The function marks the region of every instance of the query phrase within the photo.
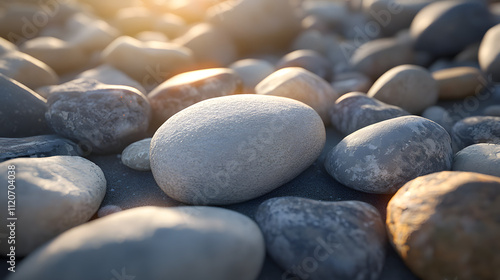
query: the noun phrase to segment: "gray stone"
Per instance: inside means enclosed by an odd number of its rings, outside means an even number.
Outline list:
[[[478,1],[438,1],[427,6],[420,11],[415,17],[411,25],[411,34],[415,41],[415,49],[421,51],[425,51],[435,56],[452,56],[457,54],[463,50],[467,46],[480,41],[485,33],[493,24],[493,18],[488,9],[487,5]]]
[[[48,100],[48,110],[46,114],[47,122],[56,133],[73,140],[87,147],[91,152],[100,153],[108,153],[119,152],[130,143],[144,137],[149,125],[151,110],[148,99],[136,89],[126,86],[106,85],[94,80],[77,79],[53,88]]]
[[[288,98],[260,95],[235,95],[206,100],[189,107],[170,118],[156,132],[151,143],[150,154],[151,168],[156,181],[166,194],[179,201],[192,204],[230,204],[249,200],[269,192],[294,178],[314,162],[321,152],[325,142],[325,129],[320,117],[313,109],[302,103]]]
[[[442,107],[438,106],[432,106],[428,108],[422,113],[422,117],[426,118],[435,122],[442,126],[451,135],[452,128],[455,123],[455,122],[448,111]]]
[[[23,138],[0,138],[0,162],[15,158],[26,157],[47,157],[59,155],[74,156],[81,156],[84,152],[80,147],[70,140],[54,135],[41,135],[39,136],[35,136]]]
[[[274,65],[267,61],[263,59],[242,59],[244,60],[239,60],[231,64],[229,67],[239,76],[243,83],[244,89],[243,88],[244,93],[254,93],[255,87],[260,82],[269,75],[273,73],[275,69]]]
[[[305,69],[313,73],[327,81],[330,81],[333,77],[333,65],[329,62],[327,58],[313,50],[298,50],[287,54],[277,63],[276,68],[279,69],[289,67],[300,67]]]
[[[318,280],[329,279],[348,280],[355,279],[378,280],[385,260],[385,252],[386,236],[384,224],[376,208],[366,203],[358,201],[325,202],[302,198],[292,197],[281,197],[267,200],[260,205],[256,214],[256,219],[265,237],[267,251],[280,266],[285,270],[282,279],[305,279]]]
[[[9,41],[1,37],[0,38],[0,54],[2,54],[8,52],[17,50],[17,46],[12,43]]]
[[[13,79],[34,90],[35,89],[42,86],[57,84],[58,80],[58,77],[54,71],[48,65],[33,57],[24,53],[17,51],[9,51],[11,52],[6,52],[0,55],[0,73]]]
[[[455,153],[471,145],[481,143],[485,143],[500,144],[500,117],[488,116],[477,116],[465,118],[459,121],[453,126],[451,135],[452,136]]]
[[[500,144],[492,144],[482,143],[480,144],[475,144],[467,147],[458,152],[455,156],[453,161],[452,170],[457,171],[465,171],[474,172],[500,177]]]
[[[4,184],[2,190],[5,194],[0,196],[0,206],[5,210],[0,212],[0,217],[6,222],[7,216],[8,201],[8,190],[14,191],[15,195],[16,241],[15,249],[16,256],[25,256],[44,243],[55,237],[59,234],[73,227],[87,222],[98,209],[106,191],[106,181],[100,168],[93,163],[81,157],[67,156],[56,156],[44,158],[22,158],[14,159],[0,163],[0,178]],[[15,181],[13,190],[8,187],[8,171],[15,171]],[[8,242],[0,242],[0,250],[3,256],[10,252]],[[10,234],[6,226],[0,228],[0,234]]]
[[[483,115],[488,116],[493,116],[500,117],[500,105],[491,105],[487,107],[483,110]]]
[[[149,207],[140,207],[104,217],[67,231],[25,259],[16,272],[10,275],[9,280],[30,279],[49,280],[76,280],[124,278],[129,279],[162,279],[166,277],[171,280],[231,280],[235,279],[248,280],[257,279],[265,257],[264,239],[257,225],[249,218],[236,212],[220,208],[210,207],[179,207],[171,208]]]
[[[404,116],[377,123],[361,129],[347,136],[330,151],[325,162],[326,170],[339,182],[351,188],[370,193],[394,193],[407,182],[419,176],[451,169],[453,154],[450,137],[444,128],[434,122],[418,116]]]
[[[382,75],[372,86],[368,92],[367,95],[388,104],[400,107],[413,114],[420,113],[437,102],[438,98],[438,91],[437,84],[433,77],[425,68],[414,65],[402,65],[391,69]]]
[[[496,82],[500,82],[500,47],[498,43],[500,39],[500,24],[498,24],[493,27],[489,29],[482,39],[479,50],[478,57],[481,68],[486,74],[487,76],[491,75],[491,78]]]
[[[87,80],[92,79],[96,80],[104,84],[114,85],[129,86],[134,88],[138,90],[146,96],[147,92],[142,85],[137,82],[121,71],[109,65],[104,64],[97,67],[83,72],[79,74],[76,78],[87,79]]]
[[[409,115],[409,113],[398,107],[386,104],[373,98],[367,96],[365,93],[353,92],[339,97],[330,111],[331,122],[335,128],[345,135],[347,135],[366,126],[386,120],[402,116]]]
[[[369,90],[373,83],[370,78],[363,74],[358,72],[346,72],[335,75],[335,79],[331,82],[332,88],[340,94],[338,95],[343,95],[350,92],[361,92],[365,93]]]
[[[46,100],[22,84],[5,76],[0,73],[0,137],[23,137],[50,133],[50,130],[46,123],[44,115],[47,110]]]
[[[135,142],[126,147],[122,153],[121,158],[122,163],[127,166],[135,170],[142,171],[147,171],[151,170],[150,165],[149,152],[150,148],[151,138],[147,138],[142,140]]]

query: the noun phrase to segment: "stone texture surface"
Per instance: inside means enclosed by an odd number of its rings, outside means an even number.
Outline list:
[[[481,143],[485,143],[500,144],[500,117],[488,116],[476,116],[466,118],[459,121],[453,126],[451,135],[453,142],[453,147],[456,153],[457,152],[470,145]]]
[[[394,193],[407,182],[419,176],[451,169],[453,154],[450,137],[444,128],[433,122],[424,118],[415,116],[404,116],[377,123],[359,130],[347,136],[331,150],[325,162],[326,170],[339,182],[349,187],[362,191],[373,193]]]
[[[39,135],[41,136],[36,136],[21,138],[0,138],[0,162],[15,158],[26,157],[47,157],[59,155],[74,156],[81,156],[83,152],[80,147],[70,140],[54,135]]]
[[[325,202],[295,197],[282,197],[267,200],[261,204],[256,213],[256,219],[265,237],[267,250],[272,257],[285,271],[282,279],[310,279],[314,280],[331,279],[347,280],[354,279],[378,279],[384,263],[386,235],[383,223],[377,210],[372,206],[366,203],[358,201]]]
[[[236,95],[205,100],[182,111],[165,122],[156,132],[151,143],[150,154],[151,168],[157,183],[170,197],[189,204],[229,204],[245,201],[262,195],[293,179],[314,162],[322,150],[325,140],[325,130],[319,115],[308,106],[300,102],[287,98],[259,95]]]
[[[150,148],[151,138],[148,138],[135,142],[126,147],[122,153],[121,158],[123,164],[135,170],[142,171],[147,171],[151,170],[150,165],[149,152]]]
[[[485,79],[479,69],[472,67],[455,67],[437,71],[431,74],[437,82],[437,86],[439,91],[439,98],[444,100],[451,99],[462,99],[476,94],[483,90],[484,86],[483,82]]]
[[[257,225],[250,218],[230,210],[211,207],[179,207],[166,209],[158,207],[143,207],[116,213],[70,230],[61,235],[27,258],[9,280],[24,279],[56,280],[69,279],[79,280],[96,279],[110,279],[117,276],[141,279],[160,279],[166,276],[173,280],[229,280],[236,279],[249,280],[256,279],[262,266],[265,254],[264,239]]]
[[[442,279],[496,279],[500,278],[500,272],[497,268],[500,258],[498,254],[500,245],[497,241],[500,234],[500,227],[498,223],[500,212],[500,178],[471,172],[440,172],[418,178],[408,183],[396,193],[389,203],[387,209],[387,226],[390,240],[405,262],[421,279],[437,280]]]
[[[456,154],[455,155],[452,167],[452,170],[457,171],[466,171],[479,173],[489,175],[500,177],[500,144],[493,144],[481,143],[469,146],[463,149]]]
[[[500,24],[498,24],[493,27],[489,29],[482,39],[481,44],[479,50],[478,57],[481,68],[487,75],[491,75],[492,79],[496,82],[500,82],[500,48],[498,42],[500,39]]]
[[[59,234],[73,227],[87,222],[97,210],[106,192],[106,181],[100,168],[93,163],[81,157],[67,156],[56,156],[44,158],[22,158],[14,159],[0,163],[1,176],[2,182],[8,182],[8,166],[15,166],[15,187],[14,191],[16,204],[15,210],[16,224],[16,255],[25,256],[44,243],[55,237]],[[2,191],[6,194],[0,196],[0,205],[3,209],[7,209],[8,203],[8,185],[5,183]],[[1,242],[0,249],[3,255],[8,254],[9,243]],[[5,221],[7,217],[7,210],[0,212],[0,217]],[[9,234],[7,226],[0,229],[0,234]]]

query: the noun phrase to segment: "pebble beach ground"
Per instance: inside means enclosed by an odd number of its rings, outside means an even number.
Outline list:
[[[90,279],[137,280],[255,280],[301,279],[328,280],[464,280],[500,280],[500,3],[492,0],[445,1],[363,0],[7,0],[0,2],[0,260],[0,276],[9,280],[86,280]]]

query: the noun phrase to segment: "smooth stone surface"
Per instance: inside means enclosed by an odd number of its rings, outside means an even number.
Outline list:
[[[135,170],[142,171],[147,171],[151,170],[150,165],[149,153],[151,138],[148,138],[135,142],[131,144],[125,148],[121,155],[121,160],[123,164]]]
[[[389,238],[407,265],[422,279],[500,279],[500,272],[497,268],[500,261],[499,251],[500,245],[497,241],[500,234],[500,227],[498,223],[500,212],[500,178],[476,173],[464,172],[441,172],[417,178],[408,183],[396,193],[387,206],[387,226],[389,233]]]
[[[451,135],[453,140],[454,150],[457,152],[468,146],[475,144],[482,143],[500,144],[500,117],[486,116],[475,116],[466,118],[459,121],[453,126]]]
[[[500,177],[500,144],[492,144],[482,143],[480,144],[475,144],[467,147],[460,151],[455,155],[452,167],[452,171],[466,171],[473,172]]]
[[[424,118],[416,116],[403,116],[374,124],[358,130],[344,138],[330,152],[325,162],[326,170],[339,182],[354,189],[371,193],[394,193],[407,182],[417,177],[427,174],[451,169],[453,154],[450,137],[444,128],[433,122]]]
[[[8,52],[17,50],[17,46],[12,43],[9,41],[1,37],[0,38],[0,54],[2,54]]]
[[[45,116],[50,126],[56,133],[73,140],[77,141],[86,148],[88,153],[107,153],[118,152],[132,142],[142,138],[148,129],[151,112],[151,108],[146,97],[137,90],[131,87],[102,84],[95,80],[88,80],[78,79],[52,88],[48,101],[48,110]]]
[[[331,80],[333,76],[333,65],[329,62],[327,58],[315,51],[311,50],[298,50],[287,54],[277,63],[276,68],[279,69],[289,67],[300,67],[305,69],[313,73],[327,81]]]
[[[435,56],[452,56],[457,54],[469,45],[480,41],[485,33],[493,24],[492,16],[488,9],[487,5],[478,1],[438,1],[427,6],[420,11],[415,17],[411,25],[410,32],[415,41],[414,46],[416,50],[427,52]]]
[[[402,65],[391,69],[382,75],[372,86],[368,92],[367,95],[388,104],[400,107],[413,114],[420,113],[437,102],[438,98],[438,92],[437,83],[429,72],[423,67],[412,65]]]
[[[331,84],[335,91],[337,91],[341,95],[351,92],[361,92],[366,93],[370,88],[373,84],[369,77],[361,73],[357,72],[347,72],[341,73],[336,75]]]
[[[116,85],[127,86],[132,87],[138,90],[146,96],[147,92],[142,85],[137,82],[131,78],[126,74],[110,65],[104,64],[97,67],[83,72],[79,74],[76,78],[87,79],[85,80],[93,79],[98,81],[104,84],[112,85]]]
[[[97,210],[106,192],[106,181],[100,168],[90,161],[80,157],[68,156],[56,156],[45,158],[21,158],[9,160],[0,164],[0,177],[3,182],[8,182],[8,166],[15,166],[15,195],[16,205],[15,209],[16,225],[16,256],[25,256],[44,243],[71,228],[87,222]],[[7,183],[4,190],[6,194],[0,197],[0,206],[5,210],[1,212],[0,216],[5,222],[7,215]],[[3,241],[0,245],[0,250],[3,256],[8,253],[9,244]],[[5,235],[9,234],[7,226],[0,228],[0,234]]]
[[[240,93],[241,85],[241,81],[233,70],[226,68],[213,68],[186,72],[175,76],[162,83],[148,94],[148,99],[151,104],[153,112],[153,126],[158,127],[175,114],[184,109],[200,101],[212,98]]]
[[[409,115],[409,113],[398,107],[386,104],[373,98],[367,96],[365,93],[353,92],[339,97],[330,111],[331,124],[338,130],[345,135],[351,134],[353,132],[369,125],[393,118]]]
[[[235,279],[252,280],[257,278],[264,260],[265,250],[263,237],[257,225],[249,218],[236,212],[224,209],[211,207],[178,207],[174,208],[143,207],[116,213],[73,229],[64,233],[24,260],[16,273],[10,275],[9,280],[27,279],[52,280],[72,279],[76,280],[124,278],[151,279],[161,279],[167,277],[173,280],[230,280]]]
[[[500,24],[497,24],[488,30],[482,39],[478,54],[478,57],[481,68],[486,74],[486,75],[491,77],[495,82],[500,82],[500,48],[498,42],[500,39]]]
[[[486,107],[483,111],[483,115],[488,116],[493,116],[500,117],[500,105],[493,105]]]
[[[266,242],[267,251],[280,266],[285,270],[282,279],[309,279],[314,280],[331,279],[346,280],[357,279],[378,280],[384,263],[386,236],[384,225],[376,208],[364,202],[354,201],[325,202],[295,197],[282,197],[270,199],[262,203],[256,214],[256,220],[263,232]]]
[[[77,156],[81,156],[83,152],[80,147],[70,140],[54,135],[39,135],[41,136],[36,136],[21,138],[0,138],[0,162],[15,158],[28,157],[32,158],[56,156],[56,155]]]
[[[231,204],[249,200],[262,195],[293,179],[313,163],[320,154],[325,142],[325,129],[320,117],[313,109],[300,102],[287,98],[259,95],[237,95],[209,99],[188,107],[168,120],[156,131],[151,143],[150,154],[151,168],[157,183],[170,197],[189,204]]]
[[[437,83],[439,94],[439,99],[445,100],[452,99],[463,99],[469,96],[475,95],[483,90],[484,86],[483,82],[485,79],[479,69],[472,67],[455,67],[437,71],[432,74]]]
[[[21,83],[31,89],[35,89],[42,86],[57,84],[58,80],[57,74],[48,65],[33,57],[24,53],[17,51],[11,51],[0,55],[0,73],[13,79]]]
[[[50,133],[50,130],[46,123],[44,115],[47,109],[46,100],[25,86],[14,80],[0,74],[0,137],[24,137]]]
[[[64,26],[63,33],[63,39],[68,42],[69,45],[83,50],[87,52],[101,51],[118,37],[120,33],[117,29],[112,27],[105,21],[93,16],[83,13],[78,13],[69,19]]]
[[[324,80],[310,71],[297,67],[289,67],[278,70],[267,77],[258,84],[255,89],[255,93],[262,95],[268,95],[286,97],[300,101],[312,107],[321,117],[324,123],[327,124],[330,122],[328,110],[333,106],[335,101],[340,95]]]
[[[255,87],[260,82],[275,71],[274,65],[267,61],[263,59],[243,59],[234,62],[228,67],[231,69],[239,76],[243,83],[244,89],[243,88],[244,93],[254,93]]]
[[[451,136],[452,129],[455,123],[448,110],[444,109],[443,107],[437,106],[432,106],[428,108],[422,113],[422,117],[426,118],[435,122],[442,126]]]

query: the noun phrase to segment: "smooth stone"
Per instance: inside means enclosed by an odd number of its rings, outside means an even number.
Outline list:
[[[9,41],[1,37],[0,38],[0,54],[2,54],[7,52],[16,51],[18,47]]]
[[[327,43],[325,39],[325,34],[318,30],[304,30],[296,36],[294,40],[291,45],[291,50],[312,50],[324,55],[326,55],[328,47]]]
[[[44,158],[18,158],[0,163],[0,177],[3,182],[8,182],[8,171],[15,170],[15,199],[17,207],[15,208],[16,226],[16,256],[25,256],[46,242],[67,230],[71,228],[87,222],[98,209],[106,191],[106,181],[104,175],[99,167],[90,161],[80,157],[70,156],[55,156]],[[7,185],[5,186],[6,195],[0,196],[0,204],[5,211],[1,212],[0,216],[5,222],[7,219],[7,208],[8,204],[7,195]],[[0,250],[3,256],[10,252],[8,243],[3,241],[0,245]],[[0,234],[5,235],[10,234],[7,227],[0,228]],[[14,166],[12,170],[8,168]]]
[[[402,65],[391,69],[385,73],[378,79],[377,79],[368,92],[367,95],[388,104],[400,107],[413,114],[421,113],[427,108],[436,104],[438,97],[438,89],[437,84],[433,77],[425,68],[414,65]]]
[[[83,152],[80,147],[70,140],[54,135],[39,135],[41,136],[36,136],[21,138],[0,138],[0,162],[15,158],[28,157],[32,158],[56,156],[58,155],[65,156],[81,156]]]
[[[336,91],[341,95],[351,92],[361,92],[365,93],[369,90],[373,83],[370,78],[363,74],[358,72],[344,72],[346,73],[337,74],[331,83],[332,87]]]
[[[150,41],[167,42],[169,41],[168,37],[163,33],[162,32],[154,31],[143,31],[139,33],[134,37],[140,41],[146,42]]]
[[[142,94],[146,95],[147,93],[143,86],[133,79],[126,74],[110,65],[104,64],[95,68],[87,70],[79,74],[76,78],[85,79],[87,80],[92,79],[96,80],[104,84],[113,85],[129,86],[139,90]]]
[[[147,95],[153,111],[153,126],[158,127],[175,114],[184,109],[196,103],[207,99],[239,93],[241,86],[241,81],[233,70],[226,68],[213,68],[186,72],[177,75],[167,80],[154,89]]]
[[[438,106],[432,106],[428,108],[422,113],[422,117],[426,118],[435,122],[442,126],[450,135],[455,122],[448,111],[442,107]]]
[[[455,155],[452,167],[452,171],[463,171],[474,172],[489,175],[500,177],[500,144],[492,144],[482,143],[472,145],[465,148],[460,151]]]
[[[418,116],[404,116],[383,121],[363,128],[349,135],[339,142],[329,153],[325,162],[326,171],[338,181],[348,187],[361,191],[370,193],[393,194],[407,182],[417,177],[427,174],[451,169],[453,154],[450,137],[444,128],[434,122]]]
[[[24,137],[50,133],[50,130],[46,123],[44,115],[47,110],[47,105],[45,99],[25,86],[10,78],[0,74],[0,137]]]
[[[239,76],[243,83],[244,89],[243,88],[244,93],[254,93],[254,90],[258,83],[271,74],[275,71],[274,65],[267,61],[263,59],[244,59],[233,62],[229,67],[231,69]]]
[[[129,36],[134,36],[139,33],[143,31],[152,30],[154,25],[156,21],[156,13],[150,9],[146,7],[127,7],[119,10],[111,22],[112,22],[113,26],[119,30],[121,34]]]
[[[454,62],[460,63],[463,62],[478,62],[478,56],[480,45],[480,43],[477,43],[470,45],[467,47],[454,58]]]
[[[309,199],[296,197],[279,197],[264,201],[259,207],[256,213],[256,220],[264,235],[267,251],[285,272],[282,279],[309,279],[313,280],[334,279],[342,280],[361,279],[367,279],[374,280],[378,279],[385,261],[386,235],[383,221],[377,209],[369,204],[359,201],[317,201]]]
[[[77,79],[53,88],[47,101],[49,110],[45,113],[47,121],[53,130],[60,135],[76,141],[86,149],[88,153],[108,153],[119,152],[130,143],[143,137],[148,128],[151,114],[151,107],[146,97],[137,90],[131,87],[102,84],[95,80],[89,80]]]
[[[200,23],[190,28],[185,34],[180,37],[176,38],[173,42],[192,50],[194,58],[199,65],[214,65],[217,67],[226,66],[237,59],[238,55],[238,51],[232,38],[221,29],[207,23]]]
[[[387,206],[387,227],[390,240],[409,268],[422,279],[500,279],[500,272],[497,268],[500,260],[498,253],[500,245],[497,241],[500,234],[498,219],[500,212],[500,178],[471,172],[441,172],[417,178],[408,183],[396,193]]]
[[[63,39],[68,42],[69,45],[83,50],[87,52],[101,51],[120,35],[118,30],[111,26],[105,21],[87,14],[79,13],[69,19],[64,26],[63,30],[64,34]]]
[[[459,151],[470,145],[482,143],[500,144],[500,117],[488,116],[476,116],[463,119],[459,121],[453,126],[451,136],[452,136],[455,152]]]
[[[410,43],[393,38],[384,38],[382,39],[377,39],[369,41],[365,43],[355,50],[350,60],[350,64],[352,65],[353,69],[364,74],[373,80],[377,80],[380,76],[389,70],[397,66],[405,64],[413,64],[415,61],[415,54]]]
[[[332,86],[323,79],[315,74],[309,71],[299,67],[288,67],[277,70],[260,82],[255,89],[255,93],[262,95],[268,95],[286,97],[300,101],[312,107],[321,117],[325,124],[330,124],[329,110],[334,104],[336,99],[340,96],[332,87]]]
[[[483,110],[483,115],[488,116],[493,116],[500,117],[500,105],[491,105],[487,107]]]
[[[487,76],[491,76],[492,80],[496,82],[500,82],[500,48],[498,43],[500,39],[500,24],[497,24],[488,30],[484,36],[479,47],[478,58],[481,68]]]
[[[366,94],[358,92],[352,92],[342,96],[336,101],[334,106],[331,108],[330,113],[331,122],[334,127],[343,134],[346,135],[350,134],[364,127],[386,120],[398,117],[409,115],[409,113],[398,107],[386,104],[373,98],[367,96]]]
[[[303,1],[301,7],[305,16],[313,16],[323,22],[323,23],[328,29],[341,31],[342,27],[348,20],[350,16],[347,5],[345,3],[334,1]]]
[[[150,165],[149,152],[151,142],[151,138],[147,138],[142,140],[135,142],[131,144],[125,148],[121,155],[121,160],[123,164],[135,170],[142,171],[151,171]]]
[[[39,60],[27,54],[17,51],[11,51],[0,55],[0,73],[15,80],[31,89],[35,89],[42,86],[57,84],[59,78],[52,68],[51,68],[46,64]]]
[[[288,67],[300,67],[305,69],[313,73],[327,81],[331,80],[333,76],[333,67],[326,57],[315,51],[311,50],[297,50],[283,56],[281,60],[276,64],[276,69],[280,69]]]
[[[215,98],[203,101],[186,108],[166,121],[156,132],[151,142],[150,155],[151,167],[155,180],[165,193],[176,200],[191,204],[231,204],[246,201],[262,195],[278,187],[291,180],[311,165],[321,153],[325,142],[325,129],[320,117],[312,108],[300,102],[287,98],[272,96],[247,94]]]
[[[70,279],[77,280],[122,278],[130,279],[163,279],[167,277],[172,280],[231,280],[235,279],[248,280],[257,279],[265,258],[264,239],[257,225],[249,218],[234,211],[212,207],[178,207],[172,208],[150,207],[140,207],[104,217],[67,231],[24,260],[17,271],[9,276],[9,280],[29,279],[50,280]]]
[[[416,50],[427,52],[437,57],[442,56],[452,56],[457,54],[467,47],[467,46],[480,41],[485,33],[493,24],[492,16],[488,9],[487,5],[478,1],[437,1],[423,8],[415,17],[411,25],[410,30],[411,34],[414,39],[414,46]]]
[[[100,208],[99,209],[97,213],[97,217],[100,218],[123,211],[124,210],[120,207],[115,205],[107,205]]]
[[[154,31],[160,32],[165,35],[169,38],[176,38],[184,34],[188,28],[186,22],[183,18],[169,12],[165,12],[160,15],[157,19],[153,28]]]
[[[484,79],[483,75],[479,69],[472,67],[454,67],[437,71],[432,74],[437,83],[439,94],[439,99],[445,100],[454,99],[463,99],[481,92],[484,87],[483,83]]]
[[[84,4],[88,5],[93,8],[92,10],[100,16],[106,18],[110,18],[116,15],[117,12],[121,9],[133,6],[137,6],[138,2],[137,0],[108,0],[104,1],[100,0],[79,0]]]

